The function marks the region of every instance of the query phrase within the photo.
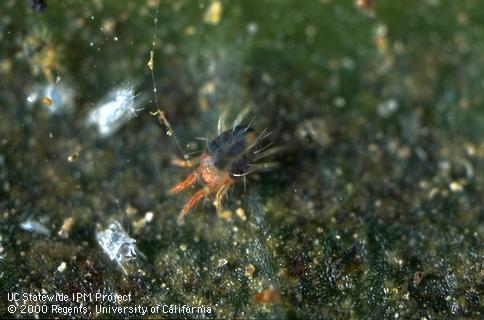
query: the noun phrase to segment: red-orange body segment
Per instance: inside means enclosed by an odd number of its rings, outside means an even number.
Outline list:
[[[179,218],[179,222],[183,221],[183,219],[198,202],[213,192],[217,192],[216,201],[215,203],[218,210],[221,208],[221,198],[235,181],[229,174],[229,172],[218,169],[213,163],[213,160],[211,156],[204,153],[200,156],[200,166],[188,176],[185,180],[173,187],[170,191],[172,193],[177,193],[189,187],[201,179],[201,183],[205,185],[203,189],[196,192],[194,196],[186,203],[181,212]]]

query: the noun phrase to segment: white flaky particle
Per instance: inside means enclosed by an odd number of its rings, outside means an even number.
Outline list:
[[[50,230],[40,223],[29,219],[19,224],[20,228],[25,231],[42,235],[47,236],[49,236],[51,232]]]
[[[38,93],[36,92],[32,92],[27,98],[27,102],[29,102],[31,104],[37,101],[38,99]]]
[[[341,96],[337,97],[333,100],[333,104],[338,108],[342,108],[346,105],[346,101],[344,97],[339,97]]]
[[[228,262],[228,260],[224,258],[220,258],[222,259],[219,259],[218,263],[218,267],[222,267],[226,265]]]
[[[147,222],[151,222],[154,216],[154,213],[150,211],[151,212],[147,212],[145,215],[144,220]]]
[[[397,100],[393,99],[389,99],[380,103],[377,107],[377,112],[381,117],[385,118],[389,116],[394,113],[398,109],[399,105]]]
[[[116,262],[126,275],[127,273],[124,266],[127,262],[137,259],[137,254],[144,255],[136,249],[136,240],[128,236],[121,226],[118,221],[114,221],[104,230],[96,232],[96,240],[111,260]]]
[[[98,131],[101,136],[105,137],[110,135],[131,119],[137,116],[137,113],[142,110],[135,101],[136,96],[134,93],[134,88],[131,86],[126,86],[112,90],[104,99],[102,99],[89,113],[86,121],[88,125],[93,125],[97,126]]]
[[[450,183],[449,187],[452,192],[461,192],[463,189],[462,183],[461,185],[458,181],[454,181]]]
[[[62,273],[66,268],[66,263],[64,262],[62,262],[57,269],[58,271]]]
[[[257,23],[253,22],[249,22],[251,23],[248,23],[246,29],[247,27],[247,32],[252,35],[256,34],[258,30],[258,26]]]

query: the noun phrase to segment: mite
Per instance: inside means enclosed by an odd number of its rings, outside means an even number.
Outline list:
[[[231,186],[235,184],[238,180],[243,179],[245,184],[245,177],[252,172],[273,167],[275,163],[264,163],[256,164],[256,161],[273,153],[273,149],[266,150],[269,145],[261,148],[261,141],[270,134],[264,130],[259,136],[251,125],[241,125],[235,124],[230,130],[222,131],[219,120],[219,134],[213,139],[207,142],[206,149],[196,160],[186,161],[175,160],[174,163],[181,166],[191,167],[198,162],[199,164],[185,180],[173,187],[170,191],[173,195],[182,191],[198,182],[204,187],[197,191],[187,202],[184,206],[178,218],[178,223],[182,224],[185,217],[199,201],[211,194],[215,194],[214,206],[216,207],[218,213],[222,213],[222,201],[223,197]]]

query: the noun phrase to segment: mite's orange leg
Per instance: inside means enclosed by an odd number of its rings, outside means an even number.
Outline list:
[[[175,158],[171,160],[171,163],[174,165],[181,167],[191,168],[198,164],[200,162],[198,158],[188,160],[184,160],[179,158]]]
[[[217,212],[219,215],[221,214],[223,210],[222,203],[222,199],[223,197],[226,193],[232,183],[233,182],[227,182],[227,183],[222,185],[218,190],[215,198],[214,205],[216,208]]]
[[[197,181],[198,177],[198,173],[195,171],[194,171],[183,181],[178,184],[172,188],[170,189],[170,193],[177,193],[189,187],[195,183]]]
[[[206,188],[202,189],[195,193],[195,194],[185,205],[182,210],[178,218],[178,224],[183,224],[184,217],[188,214],[193,207],[202,199],[208,195],[211,191],[210,189]]]

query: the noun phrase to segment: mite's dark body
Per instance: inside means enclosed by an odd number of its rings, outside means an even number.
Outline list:
[[[47,4],[45,0],[27,0],[27,4],[33,9],[39,12],[40,12],[44,11],[47,7]]]
[[[231,176],[241,175],[248,172],[249,164],[253,162],[257,146],[256,145],[256,135],[254,130],[251,126],[237,125],[231,129],[221,133],[208,143],[206,154],[212,157],[213,165],[220,170],[228,171]]]
[[[170,193],[177,193],[188,188],[198,182],[202,184],[203,188],[198,190],[186,203],[179,215],[178,222],[182,223],[184,218],[196,204],[209,195],[214,193],[215,197],[214,204],[219,214],[223,213],[222,204],[222,200],[231,186],[236,183],[239,178],[248,174],[254,171],[256,166],[255,161],[263,155],[263,148],[260,147],[260,140],[264,138],[264,132],[259,136],[256,135],[255,131],[251,126],[241,125],[237,125],[229,130],[222,132],[212,140],[207,143],[207,148],[200,156],[198,160],[199,164],[186,179],[171,188]]]

